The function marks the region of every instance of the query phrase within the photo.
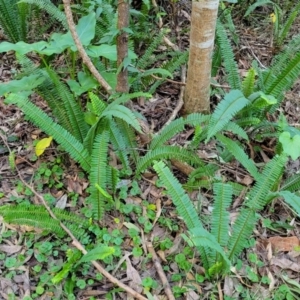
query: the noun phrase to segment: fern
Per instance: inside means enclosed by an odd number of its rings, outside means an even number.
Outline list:
[[[0,0],[0,24],[3,29],[5,33],[14,44],[20,41],[27,41],[27,18],[29,15],[28,6],[22,4],[18,4],[18,0]]]
[[[246,97],[250,96],[253,92],[254,91],[255,77],[256,76],[255,71],[252,67],[248,72],[242,83],[242,91],[245,97]]]
[[[300,174],[295,174],[284,181],[280,188],[281,191],[286,191],[295,192],[299,190],[300,190]]]
[[[282,191],[277,194],[282,197],[283,197],[286,203],[295,210],[299,218],[300,214],[300,197],[296,195],[295,194],[288,191]]]
[[[36,125],[49,135],[53,137],[70,155],[75,161],[79,162],[82,168],[87,171],[90,169],[90,164],[89,157],[88,153],[81,143],[73,136],[61,126],[53,121],[50,117],[40,109],[28,100],[24,94],[10,94],[6,100],[9,103],[17,105],[25,114],[30,120],[30,121]]]
[[[233,90],[225,96],[223,100],[219,103],[211,117],[208,127],[208,132],[207,137],[205,143],[214,135],[221,130],[228,124],[232,117],[248,104],[249,104],[249,100],[244,97],[241,91],[237,90]]]
[[[106,188],[107,180],[108,158],[108,152],[109,132],[105,130],[103,133],[98,135],[95,139],[94,146],[91,157],[91,167],[89,175],[90,187],[90,195],[88,199],[92,206],[93,216],[96,220],[100,220],[103,215],[104,211],[104,204],[105,198],[99,190],[96,185],[99,185],[105,192]]]
[[[164,146],[160,148],[156,148],[155,150],[150,150],[143,158],[139,160],[136,166],[136,176],[138,175],[148,168],[153,162],[153,161],[161,159],[177,159],[195,165],[202,165],[203,163],[198,156],[197,157],[194,153],[187,150],[179,147],[177,146]]]
[[[81,238],[86,235],[85,231],[86,231],[89,225],[87,221],[80,217],[72,213],[67,212],[53,207],[52,211],[58,219],[56,220],[50,217],[48,212],[44,206],[30,205],[26,205],[22,204],[17,206],[11,205],[5,205],[0,207],[0,215],[3,216],[5,222],[13,224],[24,225],[32,226],[40,229],[47,233],[53,233],[61,237],[66,234],[64,230],[60,227],[60,222],[63,222],[72,232],[77,238]]]
[[[239,126],[236,122],[230,122],[224,127],[224,131],[229,131],[238,136],[239,136],[247,141],[249,141],[248,135],[247,135],[246,131]]]
[[[229,213],[227,210],[231,204],[232,198],[232,189],[231,185],[226,184],[222,183],[216,183],[213,185],[214,195],[214,206],[212,214],[211,227],[211,232],[221,246],[226,246],[228,241],[229,236],[228,231],[229,233]]]
[[[156,148],[163,145],[163,144],[184,129],[184,128],[186,124],[193,125],[199,125],[207,121],[209,117],[207,115],[203,115],[199,113],[194,113],[196,114],[191,114],[186,117],[188,118],[180,118],[173,121],[171,123],[164,127],[162,131],[158,134],[154,136],[150,145],[150,149],[154,150]]]
[[[248,239],[252,232],[258,217],[256,214],[256,212],[262,209],[266,204],[268,200],[268,195],[273,186],[279,179],[283,172],[283,168],[287,160],[286,155],[282,155],[272,159],[265,167],[262,173],[259,177],[259,179],[254,186],[246,196],[246,200],[242,209],[234,225],[233,229],[233,233],[229,240],[229,259],[231,260],[235,257],[242,251],[245,246],[246,240]]]
[[[57,20],[62,24],[65,29],[68,29],[68,26],[65,14],[54,5],[51,1],[52,0],[22,0],[18,2],[20,3],[24,3],[33,4],[37,6],[41,9],[45,10],[49,15],[51,17]]]
[[[221,54],[224,61],[224,64],[225,70],[227,74],[227,79],[231,88],[234,89],[241,89],[241,86],[240,79],[238,71],[238,67],[233,54],[231,45],[225,30],[222,24],[219,21],[217,22],[216,33],[219,45],[221,50]]]
[[[221,141],[227,150],[242,164],[255,180],[258,180],[259,176],[258,170],[257,169],[253,161],[248,156],[240,146],[234,141],[220,134],[217,134],[217,140]]]

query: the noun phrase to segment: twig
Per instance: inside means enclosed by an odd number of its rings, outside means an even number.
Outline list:
[[[44,199],[40,194],[36,192],[34,188],[27,183],[23,178],[18,168],[16,166],[16,170],[21,181],[26,187],[30,189],[35,196],[40,200],[52,218],[60,222],[60,225],[63,230],[73,239],[72,244],[84,254],[88,253],[87,252],[85,248],[83,246],[68,228],[59,220],[58,219],[47,204]],[[95,268],[111,282],[115,284],[137,299],[143,300],[147,300],[148,299],[144,297],[138,293],[128,286],[123,283],[113,276],[108,272],[105,269],[101,264],[95,261],[91,261]],[[0,132],[0,136],[3,141],[5,145],[9,150],[11,152],[10,148],[4,137],[3,137],[1,133]]]
[[[94,76],[102,87],[109,93],[113,92],[111,87],[100,74],[96,68],[87,54],[77,34],[72,14],[70,6],[70,0],[63,0],[65,13],[70,31],[76,46],[83,61],[83,62]]]
[[[147,242],[147,247],[149,252],[152,256],[152,260],[155,266],[157,272],[161,280],[162,284],[164,288],[165,293],[169,300],[175,300],[175,298],[173,294],[170,286],[166,276],[159,261],[158,257],[151,242]]]
[[[220,280],[217,284],[219,296],[219,300],[223,300],[223,291],[222,290]]]
[[[179,51],[180,50],[178,46],[173,43],[164,35],[163,38],[164,42],[169,46],[175,51]],[[162,29],[163,25],[162,19],[159,14],[158,17],[158,21],[159,25],[158,23],[160,29]],[[156,2],[156,0],[152,0],[153,7],[155,8],[158,13],[158,6]]]

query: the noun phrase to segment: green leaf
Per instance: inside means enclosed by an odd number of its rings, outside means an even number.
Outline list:
[[[283,197],[286,203],[295,210],[299,217],[300,215],[300,197],[296,195],[295,194],[288,191],[282,191],[277,194],[282,197]]]
[[[284,153],[291,156],[292,159],[295,160],[300,156],[300,135],[296,135],[293,137],[291,137],[290,133],[286,131],[282,133],[281,133],[279,137],[279,140],[282,145]]]
[[[0,96],[2,96],[6,93],[10,92],[11,93],[17,93],[20,91],[28,91],[32,90],[43,82],[46,79],[38,75],[32,75],[24,77],[22,79],[18,80],[12,80],[8,82],[2,83],[0,85]]]
[[[113,247],[111,247],[104,245],[100,244],[83,256],[82,257],[79,261],[78,264],[82,263],[87,262],[98,260],[102,260],[109,256],[114,254],[115,250]]]

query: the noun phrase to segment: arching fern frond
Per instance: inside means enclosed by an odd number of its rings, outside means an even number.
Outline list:
[[[295,192],[299,190],[300,190],[300,174],[296,174],[286,179],[282,184],[280,188],[280,190],[285,191]]]
[[[6,102],[17,105],[25,114],[29,119],[29,120],[40,128],[46,133],[54,138],[70,155],[75,161],[79,162],[81,166],[85,171],[89,171],[90,167],[90,160],[88,152],[84,148],[82,144],[72,135],[61,126],[53,121],[50,117],[39,108],[29,101],[25,95],[19,94],[11,94],[6,98]]]
[[[152,164],[154,160],[169,159],[177,159],[195,165],[202,165],[203,163],[199,157],[192,152],[177,146],[169,146],[165,145],[160,148],[156,148],[155,150],[150,150],[143,158],[138,161],[136,168],[136,175],[138,175],[145,170]]]
[[[240,76],[239,78],[238,68],[230,43],[230,41],[227,35],[226,31],[224,27],[220,21],[218,21],[217,24],[216,31],[216,35],[221,51],[222,58],[224,62],[224,65],[227,76],[227,79],[229,84],[232,89],[241,89]]]
[[[90,196],[88,197],[88,201],[92,206],[93,216],[96,220],[100,220],[103,215],[104,211],[104,203],[106,199],[103,194],[97,187],[97,185],[106,192],[107,184],[108,157],[108,147],[109,139],[110,135],[108,131],[103,131],[102,134],[97,135],[95,139],[94,145],[91,157],[91,167],[89,175],[90,187]]]
[[[244,129],[239,126],[236,122],[229,122],[224,128],[225,131],[229,131],[238,136],[248,141],[249,139],[248,135]]]
[[[245,168],[251,175],[256,180],[258,180],[260,176],[256,167],[253,161],[248,156],[240,146],[234,141],[220,134],[217,134],[217,140],[221,141],[225,147]]]
[[[224,128],[232,118],[238,112],[247,105],[249,104],[249,100],[245,98],[241,91],[237,90],[232,90],[230,93],[226,94],[223,100],[219,103],[211,117],[208,127],[207,137],[205,142],[207,142],[211,137]]]
[[[242,82],[242,91],[245,97],[246,97],[250,96],[253,92],[254,91],[255,77],[256,76],[254,68],[250,68],[250,70],[248,71],[246,76]]]

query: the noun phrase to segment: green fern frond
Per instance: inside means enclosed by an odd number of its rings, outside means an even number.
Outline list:
[[[74,97],[68,89],[60,80],[59,76],[54,71],[47,67],[47,72],[53,84],[56,91],[59,96],[60,103],[56,102],[56,106],[63,105],[65,109],[70,123],[72,127],[71,133],[81,142],[83,142],[86,136],[88,129],[88,124],[84,120],[84,116],[80,107],[78,103]]]
[[[230,44],[230,41],[227,35],[226,31],[224,27],[220,21],[218,21],[217,24],[216,30],[216,34],[220,47],[222,56],[224,63],[224,67],[227,75],[227,79],[229,84],[232,89],[241,89],[241,85],[240,78],[238,71],[238,67]]]
[[[256,180],[258,180],[260,176],[256,167],[253,161],[248,156],[240,146],[234,141],[220,134],[216,134],[217,140],[221,141],[225,147],[245,168],[251,175]]]
[[[98,116],[100,116],[103,112],[107,106],[107,104],[98,97],[98,96],[91,92],[89,92],[88,95],[91,101],[91,102],[93,109],[93,113],[94,113]]]
[[[212,214],[211,227],[211,232],[221,246],[227,246],[229,235],[229,213],[227,210],[231,204],[232,198],[232,189],[231,185],[223,183],[214,183],[213,187],[214,195],[214,205]]]
[[[68,26],[65,14],[49,0],[22,0],[18,2],[21,3],[25,3],[32,4],[37,6],[41,9],[46,11],[49,15],[51,17],[57,20],[62,24],[65,29],[68,29]]]
[[[229,240],[229,244],[228,246],[229,250],[228,257],[230,261],[231,261],[240,254],[240,253],[245,247],[246,242],[249,238],[253,232],[253,228],[257,222],[258,216],[255,212],[255,211],[249,208],[242,208],[235,222],[233,227],[233,231],[232,235]]]
[[[300,174],[296,174],[286,179],[282,184],[280,188],[281,191],[286,191],[295,192],[299,190],[300,190]]]
[[[252,127],[251,126],[259,124],[261,122],[260,118],[254,117],[242,117],[240,118],[236,120],[235,119],[235,124],[236,124],[242,128],[248,127]]]
[[[201,113],[194,113],[189,115],[185,118],[180,118],[173,121],[171,123],[164,127],[162,131],[154,136],[150,145],[150,149],[153,150],[158,147],[161,146],[167,141],[180,132],[184,129],[185,125],[194,125],[192,126],[200,125],[203,123],[207,122],[209,118],[209,116],[200,114]]]
[[[112,108],[109,106],[104,110],[101,116],[102,117],[107,117],[111,116],[117,118],[118,118],[124,121],[129,125],[139,132],[142,132],[141,129],[140,125],[136,117],[131,110],[126,107],[122,105],[114,105]]]
[[[283,93],[291,88],[297,78],[299,77],[300,73],[300,52],[298,52],[287,64],[277,75],[271,83],[265,86],[265,93],[269,95],[272,95],[280,101],[283,97]]]
[[[245,97],[246,97],[250,96],[253,92],[254,90],[255,78],[256,74],[254,68],[250,68],[250,70],[248,71],[246,76],[242,82],[242,91]]]
[[[119,128],[116,123],[112,120],[110,120],[109,125],[110,135],[110,139],[114,149],[123,166],[126,170],[130,170],[130,166],[128,156],[129,152],[128,149],[131,145],[127,145],[125,139],[124,140],[122,129]]]
[[[155,150],[150,150],[143,158],[138,161],[136,168],[136,175],[138,175],[147,169],[155,160],[168,159],[176,159],[195,165],[202,165],[203,163],[199,157],[192,152],[177,146],[169,146],[165,145],[160,148],[156,148]]]
[[[163,183],[166,189],[166,191],[171,198],[173,202],[177,209],[179,215],[184,221],[188,228],[194,236],[193,229],[202,229],[204,230],[194,206],[188,196],[183,189],[179,181],[175,178],[171,172],[162,161],[154,163],[153,167],[157,173],[160,179]],[[203,262],[205,268],[208,269],[209,265],[208,260],[208,253],[207,249],[203,248],[203,244],[199,245],[199,244],[195,246],[197,246],[201,255]],[[196,244],[198,240],[195,235],[195,241],[193,237],[193,242]]]
[[[21,205],[23,204],[17,206],[13,205],[5,205],[0,207],[0,213],[3,217],[5,222],[12,224],[25,225],[32,226],[36,228],[40,229],[47,233],[54,233],[60,237],[66,234],[64,230],[60,227],[60,222],[63,222],[72,232],[77,238],[85,236],[85,231],[89,225],[87,221],[80,217],[72,213],[61,210],[62,209],[53,208],[52,211],[54,213],[58,220],[51,218],[48,212],[44,206],[30,205]]]
[[[82,168],[87,171],[90,169],[90,160],[88,152],[84,148],[82,144],[72,135],[62,127],[58,124],[53,121],[50,117],[39,108],[29,101],[25,95],[19,94],[11,94],[6,98],[6,102],[17,105],[24,113],[29,119],[29,120],[40,128],[46,133],[54,138],[70,155],[75,161],[79,162]]]
[[[104,195],[100,192],[96,185],[97,185],[105,191],[107,187],[107,180],[108,158],[108,145],[110,136],[108,131],[103,131],[102,134],[97,135],[95,139],[94,145],[91,157],[91,167],[89,175],[90,187],[90,196],[88,197],[88,201],[92,206],[93,216],[96,220],[100,220],[104,213],[104,205],[105,199]]]
[[[238,136],[248,141],[249,139],[247,132],[243,129],[235,122],[229,122],[224,128],[225,131],[229,131]]]
[[[226,94],[223,100],[219,103],[211,117],[208,127],[207,137],[205,142],[207,143],[210,138],[225,127],[236,113],[237,113],[243,108],[250,103],[248,99],[245,98],[241,91],[237,90],[232,90],[230,93]]]
[[[28,6],[23,4],[18,6],[18,0],[0,0],[0,24],[3,29],[5,33],[14,44],[20,41],[25,41],[26,43],[27,37],[27,18],[29,15]]]
[[[245,209],[244,207],[241,211],[234,225],[233,233],[229,241],[229,258],[232,259],[237,256],[244,247],[246,241],[251,234],[255,225],[257,219],[256,212],[262,209],[266,204],[268,200],[268,195],[274,185],[279,179],[283,172],[283,168],[287,160],[287,155],[282,155],[272,159],[265,167],[257,182],[251,190],[246,196],[246,200],[244,204]]]

